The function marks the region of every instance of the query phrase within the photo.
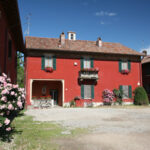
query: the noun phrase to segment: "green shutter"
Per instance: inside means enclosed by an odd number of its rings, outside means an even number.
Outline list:
[[[122,61],[120,59],[119,64],[119,72],[123,71],[122,70]]]
[[[53,56],[53,69],[56,70],[56,56]]]
[[[130,72],[131,68],[131,63],[132,62],[128,61],[128,69]]]
[[[132,88],[129,84],[128,90],[129,88],[129,98],[132,98]]]
[[[91,85],[91,98],[94,99],[94,85]]]
[[[123,86],[121,85],[120,84],[119,88],[121,95],[122,97],[123,95]]]
[[[84,85],[81,85],[81,98],[84,99]]]
[[[41,61],[41,69],[44,70],[45,68],[45,58],[46,57],[42,56]]]
[[[94,68],[94,61],[92,57],[91,60],[91,68]]]
[[[81,57],[80,64],[82,70],[84,66],[83,67],[84,63],[83,65],[84,62],[84,59],[82,58]]]

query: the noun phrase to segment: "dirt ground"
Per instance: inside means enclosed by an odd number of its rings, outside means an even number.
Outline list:
[[[150,108],[136,108],[131,109],[123,108],[54,108],[52,109],[32,110],[28,110],[25,114],[34,116],[34,120],[45,121],[50,121],[55,122],[60,124],[66,128],[66,134],[69,134],[70,130],[78,128],[84,128],[88,130],[88,132],[80,135],[81,136],[77,136],[62,138],[57,138],[52,141],[58,144],[60,150],[149,150],[150,148]]]

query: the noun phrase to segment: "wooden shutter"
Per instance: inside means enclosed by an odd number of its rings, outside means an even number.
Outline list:
[[[119,72],[123,71],[122,70],[122,61],[120,59],[119,64]]]
[[[94,99],[94,85],[91,85],[91,98]]]
[[[80,62],[80,66],[82,70],[84,66],[83,67],[84,63],[84,59],[82,58],[81,58]]]
[[[129,98],[132,98],[132,88],[129,84],[128,91],[129,89]]]
[[[132,62],[128,61],[128,70],[131,71],[131,63]]]
[[[84,99],[84,85],[81,85],[81,98]]]
[[[53,69],[56,70],[56,56],[53,56]]]
[[[91,60],[91,68],[94,68],[94,61],[92,57]]]
[[[41,61],[41,69],[44,70],[45,68],[45,58],[46,57],[42,56]]]

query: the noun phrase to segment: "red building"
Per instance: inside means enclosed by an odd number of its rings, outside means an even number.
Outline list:
[[[17,2],[17,0],[0,0],[0,73],[6,73],[11,79],[14,84],[16,82],[17,72],[17,51],[22,51],[24,47],[23,43],[23,39],[21,26],[19,12]]]
[[[123,91],[123,100],[125,104],[129,104],[133,103],[132,96],[132,92],[137,86],[142,84],[141,73],[141,56],[142,54],[118,43],[103,42],[99,37],[96,41],[76,40],[76,34],[73,32],[68,32],[68,39],[65,39],[65,35],[63,32],[60,36],[60,38],[50,38],[26,37],[25,41],[26,43],[25,71],[26,77],[26,95],[27,105],[34,105],[35,99],[50,95],[55,101],[55,104],[62,106],[66,106],[74,99],[79,99],[76,102],[78,106],[83,106],[87,102],[92,103],[94,107],[103,104],[102,93],[104,89],[112,90],[115,88],[119,89],[120,87]]]

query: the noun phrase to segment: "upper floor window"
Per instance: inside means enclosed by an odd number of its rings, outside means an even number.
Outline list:
[[[44,70],[45,70],[45,68],[49,67],[54,69],[52,70],[56,70],[56,57],[54,56],[43,56],[41,60],[41,69]]]
[[[75,39],[74,38],[74,34],[71,34],[71,40]]]
[[[8,57],[11,58],[12,56],[12,40],[9,40],[8,43]]]
[[[125,73],[129,73],[131,70],[131,65],[130,61],[119,61],[119,72]]]
[[[81,69],[87,69],[95,67],[94,66],[94,62],[92,58],[82,58],[80,64],[81,62]]]

